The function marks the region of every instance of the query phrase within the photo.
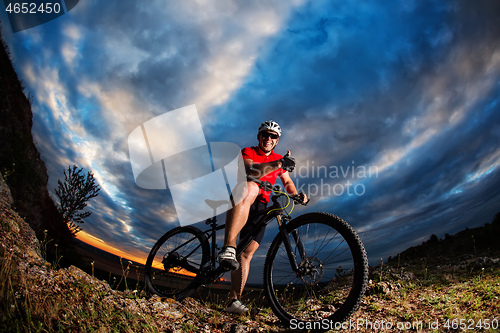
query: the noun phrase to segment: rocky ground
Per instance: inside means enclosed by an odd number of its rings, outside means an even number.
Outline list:
[[[191,298],[181,302],[154,296],[146,296],[140,291],[114,291],[107,283],[100,281],[76,267],[57,269],[57,263],[49,263],[43,259],[44,242],[37,239],[32,229],[11,207],[12,201],[9,190],[0,175],[0,252],[2,259],[0,278],[2,303],[0,331],[55,332],[253,332],[281,332],[290,330],[281,325],[269,309],[254,309],[250,315],[229,315]],[[467,331],[498,331],[494,325],[500,329],[500,278],[499,259],[469,256],[460,262],[428,267],[423,263],[411,266],[405,265],[379,266],[372,270],[368,289],[359,311],[346,323],[332,328],[347,332],[397,332],[403,330],[418,332],[435,332],[457,331],[465,327]],[[326,321],[323,328],[330,328]]]
[[[1,178],[0,218],[1,223],[0,238],[2,261],[2,295],[5,301],[10,301],[10,322],[4,312],[2,319],[2,332],[16,329],[7,326],[16,322],[16,318],[23,321],[32,321],[25,324],[34,331],[58,330],[76,332],[99,331],[97,332],[135,331],[139,328],[144,331],[155,332],[187,332],[191,331],[218,332],[279,331],[278,320],[266,312],[264,319],[261,315],[245,316],[232,316],[207,308],[194,299],[188,299],[182,302],[156,297],[141,297],[135,291],[122,292],[111,289],[107,283],[98,280],[74,266],[62,269],[54,269],[53,265],[43,259],[43,243],[38,240],[30,226],[11,208],[12,200],[9,189]],[[9,289],[13,291],[9,300]]]

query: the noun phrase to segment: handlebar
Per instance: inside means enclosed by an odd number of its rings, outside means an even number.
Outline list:
[[[247,175],[247,179],[256,183],[265,191],[273,191],[277,193],[280,193],[276,196],[278,197],[282,195],[285,195],[292,199],[295,202],[305,206],[310,202],[310,198],[308,201],[304,202],[304,194],[300,193],[296,195],[290,195],[284,192],[279,185],[277,185],[273,187],[271,183],[267,181],[263,181],[250,175]]]
[[[304,200],[304,194],[302,193],[297,194],[299,195],[289,195],[289,197],[293,199],[296,202],[304,206],[308,206],[307,205],[310,201],[310,199],[308,199],[305,203]]]

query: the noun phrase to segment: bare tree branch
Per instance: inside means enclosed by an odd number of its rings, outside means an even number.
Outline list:
[[[88,218],[91,214],[91,212],[83,211],[90,199],[95,197],[99,194],[100,188],[90,170],[85,176],[83,172],[82,174],[83,168],[77,169],[79,168],[75,165],[67,167],[69,168],[63,172],[65,177],[64,181],[58,180],[58,187],[55,191],[55,193],[59,199],[59,210],[65,219],[68,226],[73,235],[82,230],[76,223],[84,223],[83,219]]]

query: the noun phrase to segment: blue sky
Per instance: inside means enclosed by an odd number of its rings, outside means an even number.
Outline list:
[[[299,166],[291,175],[299,187],[311,194],[312,204],[295,212],[327,211],[345,218],[361,235],[373,264],[436,235],[440,236],[489,223],[500,208],[500,102],[500,1],[277,1],[259,2],[219,1],[81,1],[69,12],[51,22],[12,34],[4,11],[0,16],[4,38],[10,48],[15,67],[33,101],[33,133],[50,175],[49,190],[53,191],[64,168],[72,163],[94,172],[103,190],[91,203],[92,216],[82,226],[85,232],[126,253],[147,253],[159,236],[179,223],[169,191],[140,189],[134,183],[126,139],[135,128],[155,116],[195,103],[208,142],[234,142],[241,147],[255,145],[258,125],[269,118],[279,122],[284,132],[276,151],[283,154],[290,149]],[[254,262],[255,267],[262,265],[266,248],[276,232],[270,228]],[[253,269],[252,280],[261,280],[261,269]]]

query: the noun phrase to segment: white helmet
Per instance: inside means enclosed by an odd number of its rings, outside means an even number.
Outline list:
[[[277,133],[279,138],[281,135],[281,129],[279,125],[279,124],[272,120],[270,120],[263,122],[260,126],[258,132],[259,133],[263,131],[273,131]]]

